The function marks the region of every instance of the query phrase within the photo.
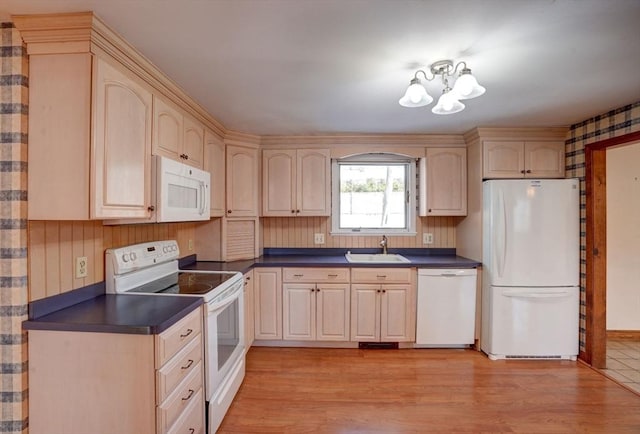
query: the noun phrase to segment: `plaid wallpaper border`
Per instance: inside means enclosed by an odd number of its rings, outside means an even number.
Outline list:
[[[28,292],[27,287],[27,164],[28,70],[26,50],[19,33],[12,23],[0,23],[0,403],[0,433],[17,433],[25,431],[28,425],[27,399],[28,395],[27,376],[27,342],[26,333],[22,331],[22,323],[27,317]]]
[[[578,123],[571,126],[566,140],[565,161],[567,178],[580,178],[580,310],[580,350],[585,351],[586,298],[586,199],[585,168],[585,148],[588,144],[634,132],[640,131],[640,101],[610,111]]]

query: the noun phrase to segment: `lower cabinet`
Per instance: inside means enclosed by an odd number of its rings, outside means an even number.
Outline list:
[[[48,433],[82,434],[145,433],[205,433],[203,376],[204,368],[202,336],[202,309],[198,308],[170,328],[158,335],[149,335],[41,330],[29,330],[29,430],[31,434]]]
[[[281,268],[257,268],[253,270],[254,280],[254,323],[255,340],[282,340],[282,272]]]
[[[361,342],[410,342],[415,341],[415,270],[409,269],[367,269],[352,269],[351,300],[351,340]]]
[[[283,340],[335,341],[349,341],[350,294],[349,275],[349,269],[313,268],[283,268]]]
[[[253,343],[255,337],[254,316],[254,291],[253,270],[251,270],[244,274],[244,292],[245,320],[244,324],[245,330],[245,346],[247,350],[250,348]]]

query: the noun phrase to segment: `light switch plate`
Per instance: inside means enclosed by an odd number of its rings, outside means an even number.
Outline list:
[[[433,244],[433,234],[431,233],[424,233],[423,236],[423,244]]]
[[[315,233],[314,236],[314,244],[324,244],[325,242],[325,240],[324,233]]]

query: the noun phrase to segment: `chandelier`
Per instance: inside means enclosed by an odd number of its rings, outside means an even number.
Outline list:
[[[443,85],[443,91],[437,103],[432,109],[433,114],[451,114],[459,112],[463,110],[465,106],[460,100],[475,98],[485,93],[486,89],[479,84],[464,61],[459,62],[455,66],[451,60],[441,60],[430,65],[431,79],[423,69],[416,71],[404,96],[399,100],[399,104],[405,107],[421,107],[430,104],[433,100],[417,76],[421,73],[427,81],[431,81],[440,75]],[[449,87],[449,78],[455,75],[460,67],[462,67],[452,88]]]

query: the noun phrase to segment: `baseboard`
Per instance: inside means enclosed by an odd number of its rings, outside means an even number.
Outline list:
[[[640,341],[640,330],[607,330],[606,335],[607,339],[614,339],[627,340]]]

